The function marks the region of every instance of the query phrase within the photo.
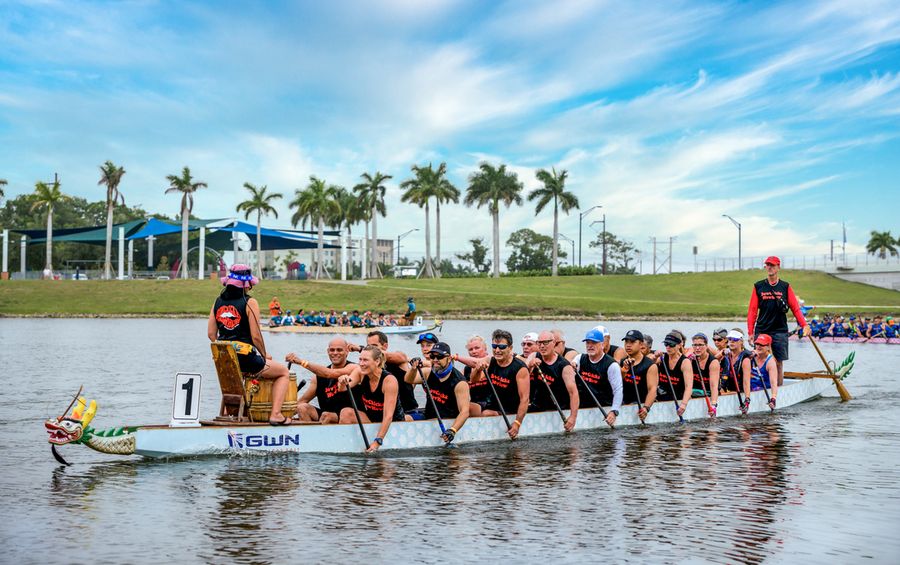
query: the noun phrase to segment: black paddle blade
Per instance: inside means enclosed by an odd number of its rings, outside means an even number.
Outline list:
[[[51,451],[53,456],[56,461],[65,466],[71,466],[58,452],[55,445],[51,445]]]

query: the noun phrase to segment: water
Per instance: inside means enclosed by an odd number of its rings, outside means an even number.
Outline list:
[[[487,562],[502,559],[530,562],[767,562],[896,563],[900,557],[900,441],[896,376],[900,345],[857,345],[856,367],[847,383],[856,399],[842,405],[832,390],[829,397],[768,415],[677,425],[597,431],[448,450],[364,456],[251,456],[163,462],[103,455],[77,445],[60,450],[74,466],[63,468],[51,458],[42,422],[61,411],[80,384],[99,404],[96,426],[168,422],[175,371],[203,373],[201,414],[214,415],[219,395],[202,320],[0,320],[1,366],[6,369],[0,400],[0,490],[8,517],[0,523],[0,563],[97,562],[347,562]],[[566,330],[574,347],[590,323],[464,322],[448,321],[442,335],[459,352],[468,336],[504,326],[516,336],[552,325]],[[290,351],[322,361],[328,336],[267,335],[268,348],[278,358]],[[634,326],[661,338],[669,328],[710,332],[718,323],[607,323],[615,339]],[[809,344],[791,343],[791,370],[814,370],[821,365]],[[848,344],[822,344],[826,356],[840,360],[853,348]],[[414,338],[394,336],[390,346],[415,354]]]

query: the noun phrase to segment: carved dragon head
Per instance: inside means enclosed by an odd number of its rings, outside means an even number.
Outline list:
[[[95,416],[97,409],[97,403],[92,399],[88,405],[84,397],[79,396],[66,410],[62,415],[45,421],[45,427],[48,434],[48,442],[54,445],[63,445],[71,443],[81,443],[89,439],[91,431],[89,424]],[[67,415],[72,408],[71,416]]]

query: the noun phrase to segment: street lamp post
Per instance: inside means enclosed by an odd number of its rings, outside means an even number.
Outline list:
[[[420,230],[417,227],[397,236],[397,266],[400,262],[400,254],[401,242],[402,238],[410,234],[411,233]]]
[[[594,209],[601,208],[603,207],[600,205],[595,205],[588,209],[583,212],[579,213],[579,219],[578,254],[578,266],[581,267],[582,263],[581,256],[582,258],[582,221],[584,217]]]
[[[574,264],[575,252],[575,241],[561,233],[558,233],[559,237],[571,243],[572,249],[572,260],[569,264]]]
[[[602,256],[601,273],[606,276],[607,268],[607,252],[606,229],[606,217],[604,213],[602,219],[595,221],[590,224],[592,226],[597,223],[601,223],[603,227],[602,228],[602,237],[601,241],[602,245]]]
[[[742,270],[742,264],[741,260],[742,256],[741,251],[742,244],[741,243],[741,224],[733,218],[726,214],[722,214],[722,216],[727,218],[734,224],[738,231],[738,270]]]

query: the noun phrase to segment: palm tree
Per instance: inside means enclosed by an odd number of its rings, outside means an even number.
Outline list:
[[[295,227],[302,220],[307,219],[318,226],[318,243],[315,278],[318,279],[329,274],[323,268],[324,250],[324,227],[326,219],[334,216],[340,209],[337,199],[341,187],[333,185],[327,185],[325,181],[314,176],[310,176],[310,182],[304,190],[297,189],[295,199],[289,204],[290,208],[298,209],[292,217],[292,223]]]
[[[164,193],[177,192],[183,193],[181,204],[182,234],[182,251],[180,268],[181,274],[181,278],[188,279],[188,225],[189,217],[192,211],[194,202],[193,193],[199,189],[208,186],[206,182],[194,182],[189,167],[185,166],[180,177],[175,175],[166,175],[171,186]]]
[[[107,222],[105,255],[104,270],[104,278],[108,281],[111,277],[112,266],[111,261],[112,238],[113,224],[113,215],[115,204],[120,201],[124,205],[124,197],[118,189],[122,177],[126,172],[123,167],[118,167],[110,161],[106,161],[105,164],[100,167],[101,175],[98,185],[106,185]]]
[[[405,192],[401,198],[402,202],[409,202],[425,208],[426,218],[425,230],[426,252],[422,273],[427,277],[435,277],[435,269],[431,257],[430,234],[430,198],[435,197],[437,201],[437,210],[436,208],[438,248],[439,249],[440,230],[439,207],[441,201],[458,201],[459,191],[445,178],[446,172],[446,163],[441,163],[436,170],[430,162],[427,168],[414,165],[410,168],[416,177],[404,181],[400,186]]]
[[[872,230],[869,242],[866,247],[868,254],[876,255],[881,259],[885,259],[889,253],[893,258],[898,256],[898,252],[895,246],[900,244],[900,240],[895,240],[891,235],[890,231],[880,232]]]
[[[349,191],[341,187],[335,197],[339,208],[338,212],[330,219],[329,223],[337,228],[346,227],[348,231],[348,236],[352,242],[352,226],[364,220],[366,216],[367,211],[361,203],[359,198]],[[352,278],[353,264],[351,259],[350,264],[351,279]],[[352,251],[347,251],[351,253],[350,257],[352,258]]]
[[[377,243],[377,215],[386,216],[386,209],[384,200],[386,189],[383,182],[394,177],[377,172],[373,176],[366,172],[361,175],[364,182],[354,186],[353,191],[359,195],[359,200],[368,210],[367,218],[371,218],[372,226],[371,255],[370,253],[371,275],[375,279],[381,276],[376,255]],[[367,238],[368,236],[368,221],[367,223]]]
[[[448,202],[459,203],[460,191],[445,178],[446,172],[446,163],[441,163],[434,175],[434,186],[433,193],[436,203],[436,254],[437,276],[441,277],[441,271],[440,267],[442,263],[441,256],[441,247],[440,206],[442,202]]]
[[[52,271],[52,235],[53,213],[55,205],[70,197],[60,192],[60,182],[57,180],[50,184],[42,182],[37,182],[35,186],[35,195],[36,197],[31,209],[32,211],[42,208],[47,208],[46,252],[46,258],[45,269]]]
[[[579,208],[578,199],[574,194],[565,190],[565,182],[568,175],[567,171],[563,170],[557,173],[554,167],[552,173],[540,168],[536,173],[536,177],[544,186],[529,193],[528,201],[538,200],[535,212],[537,216],[552,199],[553,203],[554,220],[553,225],[552,276],[558,276],[558,214],[560,207],[566,215],[570,210]]]
[[[498,169],[488,163],[481,163],[478,171],[470,175],[468,188],[464,203],[468,206],[476,205],[477,209],[487,204],[493,220],[493,278],[499,278],[500,250],[499,209],[501,201],[508,209],[512,204],[522,205],[523,201],[520,193],[523,189],[523,183],[519,181],[515,172],[506,172],[506,164],[501,164]]]
[[[249,219],[249,215],[255,211],[257,215],[257,235],[256,239],[257,259],[257,273],[263,273],[263,261],[261,251],[261,219],[263,215],[274,214],[276,219],[279,215],[271,204],[271,200],[282,199],[283,195],[279,193],[266,194],[267,184],[259,188],[249,182],[245,182],[243,186],[251,193],[251,198],[238,204],[236,208],[236,212],[245,211],[245,219]]]
[[[2,187],[7,185],[8,181],[5,179],[0,179],[0,198],[6,197],[5,196],[5,192],[3,188]]]

